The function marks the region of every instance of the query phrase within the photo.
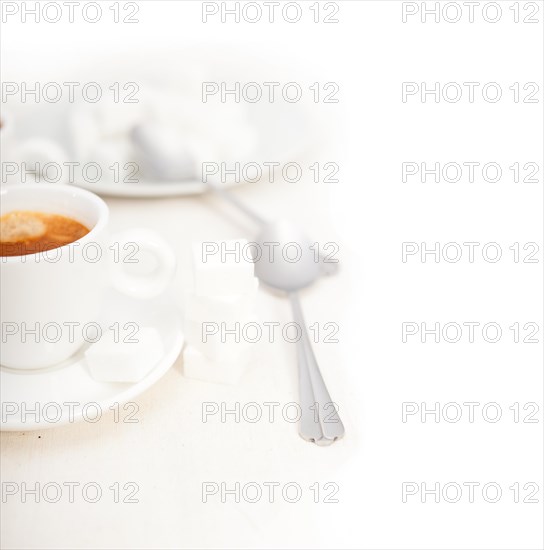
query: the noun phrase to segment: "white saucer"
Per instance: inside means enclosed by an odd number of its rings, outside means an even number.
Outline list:
[[[0,367],[0,429],[4,431],[23,431],[50,428],[82,420],[93,421],[99,410],[104,416],[112,406],[122,405],[140,394],[160,379],[175,362],[184,343],[180,313],[167,296],[145,301],[132,299],[111,290],[105,301],[106,307],[100,323],[105,327],[117,321],[122,325],[128,322],[134,322],[141,326],[150,326],[159,331],[164,349],[164,356],[148,375],[137,383],[104,383],[93,380],[83,359],[84,351],[59,365],[34,371],[22,371]],[[130,413],[128,409],[124,411],[121,406],[120,414],[124,417]],[[38,409],[39,419],[32,413],[30,409]],[[65,405],[65,403],[78,403],[78,405]]]

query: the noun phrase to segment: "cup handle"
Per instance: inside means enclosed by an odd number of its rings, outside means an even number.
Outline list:
[[[110,250],[113,250],[114,261],[112,263],[111,275],[114,288],[120,292],[131,297],[142,299],[149,299],[157,296],[164,292],[174,275],[176,267],[176,258],[172,249],[160,235],[152,230],[141,228],[136,228],[119,232],[112,236]],[[139,264],[143,255],[154,256],[156,266],[151,273],[140,274],[130,273],[128,267],[132,264]]]

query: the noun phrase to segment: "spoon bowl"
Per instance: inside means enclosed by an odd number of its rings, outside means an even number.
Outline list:
[[[297,226],[287,220],[279,220],[265,225],[256,240],[259,246],[255,260],[255,273],[260,280],[270,287],[288,292],[293,292],[309,286],[319,278],[321,274],[319,260],[312,249],[313,243]]]

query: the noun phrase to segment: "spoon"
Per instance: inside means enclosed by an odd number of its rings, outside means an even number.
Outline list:
[[[255,271],[258,278],[264,283],[272,288],[286,292],[290,301],[294,318],[301,331],[301,337],[297,343],[299,386],[301,417],[299,425],[299,433],[305,440],[314,442],[319,445],[329,445],[344,435],[344,427],[324,382],[313,351],[298,296],[298,290],[310,286],[321,275],[320,262],[316,262],[312,248],[312,243],[300,229],[286,219],[265,224],[256,240],[260,247],[260,256],[255,259]]]
[[[268,286],[286,292],[289,297],[295,321],[301,330],[301,337],[297,344],[299,387],[301,414],[299,433],[303,439],[323,446],[331,444],[344,435],[344,427],[322,377],[310,341],[298,296],[298,290],[309,286],[322,274],[329,275],[335,273],[338,267],[338,263],[326,263],[321,253],[316,263],[312,248],[312,243],[299,228],[287,221],[268,222],[223,188],[208,182],[208,189],[237,208],[262,228],[257,242],[261,244],[261,257],[255,261],[255,270],[258,278]],[[136,127],[132,134],[133,141],[149,160],[150,171],[160,178],[182,177],[190,164],[187,158],[178,159],[174,162],[175,155],[167,155],[156,147],[150,127]],[[297,248],[302,253],[295,263],[286,257],[288,246]],[[275,248],[269,249],[273,242]]]
[[[295,321],[301,330],[301,337],[297,344],[299,391],[301,414],[299,433],[302,438],[322,446],[329,445],[344,435],[345,430],[321,374],[311,345],[297,291],[311,285],[322,274],[330,275],[338,270],[338,264],[325,262],[321,254],[317,263],[311,247],[312,243],[300,229],[286,219],[269,223],[225,189],[213,184],[209,184],[210,190],[237,208],[261,226],[261,231],[257,239],[261,253],[260,257],[255,259],[255,271],[257,276],[265,285],[287,293],[290,301]],[[296,262],[292,261],[291,248],[300,256]]]

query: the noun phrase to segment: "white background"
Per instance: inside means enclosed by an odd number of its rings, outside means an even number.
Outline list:
[[[542,548],[542,340],[543,16],[543,2],[499,2],[503,15],[497,23],[486,23],[478,6],[472,24],[465,5],[460,22],[422,22],[421,12],[402,21],[403,2],[340,1],[337,24],[313,23],[308,2],[299,2],[304,18],[299,22],[222,23],[217,15],[204,25],[199,2],[140,2],[139,24],[113,24],[110,13],[97,23],[23,23],[15,15],[2,25],[2,80],[48,81],[73,71],[80,79],[87,65],[102,59],[110,73],[131,79],[121,58],[179,52],[179,62],[163,69],[175,75],[205,51],[221,64],[236,68],[246,81],[338,82],[339,104],[304,104],[321,128],[313,150],[300,153],[300,162],[335,161],[340,165],[339,184],[314,184],[309,177],[296,184],[262,184],[239,187],[237,195],[265,213],[295,218],[319,241],[339,242],[342,272],[302,294],[308,320],[338,322],[340,344],[316,344],[316,354],[347,429],[345,440],[324,449],[303,442],[289,422],[201,422],[202,401],[287,403],[296,400],[296,350],[280,343],[263,348],[262,360],[233,388],[183,379],[180,360],[158,384],[139,398],[138,424],[115,423],[111,414],[96,424],[85,423],[41,432],[1,433],[2,481],[22,483],[75,481],[100,483],[106,493],[100,502],[31,503],[12,496],[2,506],[2,548],[10,548],[495,548]],[[249,236],[253,228],[212,199],[180,198],[143,201],[109,199],[114,226],[148,225],[158,230],[172,243],[181,261],[175,296],[189,266],[188,247],[191,241]],[[477,174],[474,182],[401,181],[402,162],[468,162],[499,162],[504,176],[497,184],[484,181]],[[202,503],[202,482],[233,483],[296,482],[304,489],[300,502],[289,503],[277,495],[274,503],[222,502],[218,495]],[[422,341],[419,334],[402,343],[402,323],[471,322],[500,324],[504,333],[499,343],[485,343],[478,328],[471,344],[466,330],[458,343]],[[465,253],[457,264],[414,256],[402,262],[402,243],[498,242],[504,250],[501,262],[487,263],[478,251],[472,264]],[[402,422],[402,403],[499,402],[503,416],[496,424],[482,418],[480,406],[471,424],[466,411],[457,423],[414,416]],[[481,82],[472,104],[466,92],[457,103],[413,96],[402,102],[402,83]],[[467,488],[458,502],[421,500],[421,492],[402,502],[402,483],[428,484],[476,482],[475,502],[469,502]],[[261,318],[289,321],[287,303],[261,292],[259,308]],[[113,504],[108,485],[130,481],[139,484],[138,504]],[[539,164],[538,183],[514,183],[509,168],[514,162]],[[514,263],[510,245],[538,242],[538,263]],[[538,344],[514,343],[511,324],[538,323]],[[337,483],[337,503],[314,503],[310,484]],[[537,103],[513,102],[511,84],[538,83]],[[538,484],[537,503],[515,503],[510,485]],[[511,404],[537,403],[536,423],[514,422]],[[500,83],[504,96],[496,103],[485,101],[479,91],[488,81]],[[514,23],[513,4],[526,16],[529,3],[538,6],[537,23]],[[498,503],[486,502],[479,488],[493,481],[504,491]]]

